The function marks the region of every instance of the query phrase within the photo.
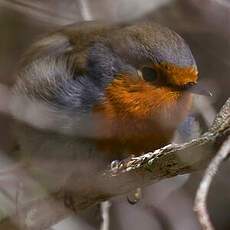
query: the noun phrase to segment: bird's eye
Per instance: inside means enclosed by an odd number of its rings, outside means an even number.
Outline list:
[[[143,67],[141,73],[142,71],[142,78],[146,81],[151,82],[155,82],[157,79],[158,78],[158,74],[156,70],[152,68],[148,67]]]

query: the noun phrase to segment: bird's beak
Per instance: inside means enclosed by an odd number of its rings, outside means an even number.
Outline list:
[[[196,84],[192,86],[188,89],[188,91],[194,94],[196,94],[206,96],[212,96],[212,93],[208,90],[204,87],[206,86],[204,86],[199,83],[200,84]]]

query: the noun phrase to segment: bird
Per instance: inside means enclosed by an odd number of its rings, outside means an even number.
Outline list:
[[[207,94],[207,92],[199,86],[198,68],[190,48],[184,39],[174,31],[166,27],[150,21],[127,24],[111,24],[103,22],[84,22],[70,25],[53,32],[36,42],[32,46],[25,54],[21,62],[16,82],[12,89],[11,111],[15,119],[19,121],[15,126],[15,135],[22,152],[45,158],[53,157],[57,159],[65,157],[72,157],[77,160],[97,162],[106,162],[132,155],[139,155],[145,152],[153,150],[169,144],[178,126],[187,116],[191,108],[193,94]]]

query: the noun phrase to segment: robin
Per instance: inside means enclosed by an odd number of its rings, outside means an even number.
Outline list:
[[[26,54],[22,62],[17,81],[13,89],[13,101],[12,112],[17,119],[23,121],[17,128],[19,146],[23,151],[39,155],[43,153],[50,155],[70,155],[80,159],[97,159],[104,158],[112,160],[131,154],[139,155],[144,152],[161,147],[169,143],[177,127],[186,117],[191,106],[193,93],[206,94],[199,86],[197,65],[189,47],[184,40],[177,33],[163,26],[150,22],[144,22],[131,25],[113,25],[91,22],[87,22],[76,25],[68,26],[50,35],[34,44]]]

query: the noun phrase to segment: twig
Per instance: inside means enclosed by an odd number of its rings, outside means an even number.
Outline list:
[[[195,99],[194,102],[195,107],[198,112],[199,113],[201,114],[208,128],[209,127],[210,127],[214,119],[215,119],[216,113],[215,109],[214,109],[209,100],[205,97],[199,97]]]
[[[102,202],[101,205],[102,222],[100,229],[101,230],[109,230],[109,212],[111,204],[111,202],[109,201],[104,201],[106,202]]]
[[[225,7],[230,8],[230,3],[228,1],[222,0],[211,0],[214,2],[220,5]]]
[[[31,18],[36,18],[42,21],[44,21],[53,25],[64,25],[69,24],[75,22],[79,20],[74,12],[73,12],[66,14],[62,12],[57,11],[53,5],[52,9],[46,2],[46,5],[43,1],[39,1],[11,0],[0,0],[0,7],[5,7],[22,13],[25,15],[33,17]]]
[[[213,230],[214,228],[211,222],[208,214],[206,201],[210,185],[221,164],[226,157],[230,154],[230,136],[224,143],[217,154],[213,159],[206,170],[203,178],[198,188],[195,200],[194,209],[197,212],[198,218],[203,229],[206,230]]]
[[[91,14],[89,6],[89,2],[86,0],[79,0],[80,10],[81,8],[81,14],[84,21],[89,21],[93,20],[92,14]]]

